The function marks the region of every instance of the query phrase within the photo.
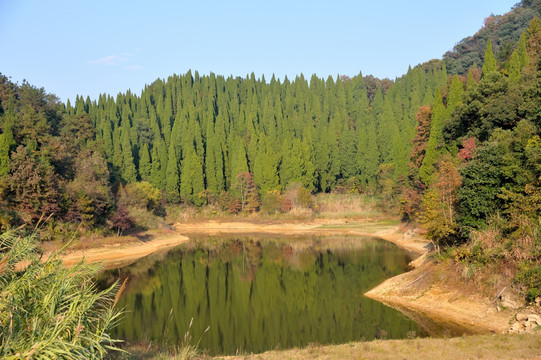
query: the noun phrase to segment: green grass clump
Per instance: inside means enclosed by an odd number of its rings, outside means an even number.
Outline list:
[[[119,320],[120,312],[114,308],[120,291],[115,295],[116,284],[103,291],[99,291],[93,281],[93,277],[100,271],[99,266],[80,263],[72,268],[64,268],[56,253],[43,262],[36,248],[35,236],[18,236],[13,230],[0,235],[0,359],[100,359],[107,355],[108,351],[116,349],[117,341],[109,336],[109,330]]]

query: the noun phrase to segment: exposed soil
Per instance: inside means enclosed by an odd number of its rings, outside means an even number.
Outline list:
[[[69,248],[63,252],[62,257],[64,266],[71,266],[83,260],[89,263],[93,263],[102,262],[105,269],[127,265],[146,255],[160,251],[166,250],[171,247],[181,244],[189,240],[189,238],[174,231],[168,230],[161,230],[157,233],[151,232],[145,232],[134,235],[113,237],[108,238],[80,240],[74,247]]]
[[[244,222],[231,222],[209,221],[197,223],[178,223],[173,226],[179,233],[215,234],[252,233],[267,233],[293,235],[294,234],[340,234],[362,236],[372,236],[382,238],[415,253],[421,255],[432,247],[429,241],[418,236],[404,237],[404,232],[396,221],[379,221],[349,222],[345,220],[315,220],[310,222],[279,222],[267,224]]]
[[[375,288],[366,293],[365,296],[377,300],[397,309],[410,316],[415,318],[417,313],[427,316],[437,322],[445,322],[463,327],[466,333],[482,333],[486,332],[503,333],[509,328],[509,322],[514,314],[512,309],[498,310],[497,303],[480,295],[473,284],[466,284],[464,280],[455,278],[450,269],[445,269],[443,264],[438,264],[428,261],[419,267],[407,273],[402,274],[387,280]],[[418,321],[420,325],[424,325],[422,321]],[[424,329],[431,333],[430,329]]]

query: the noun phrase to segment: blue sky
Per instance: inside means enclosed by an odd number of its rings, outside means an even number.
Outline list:
[[[394,78],[406,72],[409,65],[413,66],[433,58],[439,58],[457,42],[481,28],[486,17],[507,12],[519,0],[491,0],[329,1],[158,1],[100,1],[54,1],[0,0],[0,72],[18,83],[24,80],[57,95],[64,101],[79,94],[95,99],[101,93],[116,94],[130,89],[139,94],[144,85],[176,73],[181,74],[191,69],[203,74],[211,72],[222,75],[245,76],[253,71],[258,78],[263,74],[268,80],[273,75],[293,78],[302,72],[307,78],[314,73],[321,77],[340,74],[355,75],[361,71],[365,75]]]

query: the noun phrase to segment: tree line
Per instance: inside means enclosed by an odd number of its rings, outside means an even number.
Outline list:
[[[239,181],[248,180],[249,189],[260,199],[272,191],[283,191],[291,184],[299,184],[311,193],[328,192],[347,187],[373,194],[389,183],[405,177],[417,121],[415,115],[419,106],[431,104],[438,89],[448,82],[445,67],[441,61],[432,61],[409,70],[406,75],[392,82],[362,76],[321,79],[313,75],[309,82],[302,74],[293,80],[258,79],[252,74],[244,78],[226,78],[216,75],[200,76],[197,72],[171,76],[145,87],[140,96],[127,92],[114,97],[103,94],[95,101],[77,96],[73,106],[69,101],[64,105],[54,96],[25,82],[20,86],[1,76],[1,113],[0,162],[3,225],[35,222],[44,214],[55,214],[55,219],[82,222],[91,226],[103,224],[115,211],[119,190],[130,184],[149,184],[160,192],[167,203],[186,203],[200,206],[223,194],[239,194]]]

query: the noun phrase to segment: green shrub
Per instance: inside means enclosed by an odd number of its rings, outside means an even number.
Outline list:
[[[261,211],[268,214],[273,214],[278,213],[282,210],[283,198],[279,191],[273,190],[268,192],[262,200]]]
[[[536,297],[541,296],[541,266],[538,262],[522,261],[518,266],[518,271],[516,275],[514,280],[525,288],[528,300],[533,301]]]
[[[154,210],[159,207],[162,199],[160,190],[155,187],[151,184],[147,182],[143,181],[144,182],[131,183],[126,185],[121,193],[121,197],[120,201],[123,205],[127,206],[145,208],[149,210]]]

